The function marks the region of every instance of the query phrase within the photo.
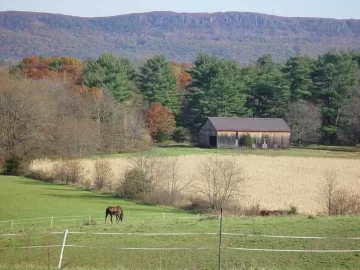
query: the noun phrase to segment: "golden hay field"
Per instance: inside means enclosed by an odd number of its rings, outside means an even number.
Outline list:
[[[320,194],[324,189],[326,174],[329,170],[337,175],[337,179],[341,188],[345,188],[349,190],[360,190],[360,160],[348,159],[322,158],[300,157],[276,157],[248,155],[246,156],[235,156],[236,164],[243,169],[245,180],[242,200],[245,205],[254,205],[258,203],[262,208],[277,209],[287,209],[292,205],[297,206],[299,213],[310,214],[315,214],[323,211]],[[194,195],[197,191],[197,187],[202,184],[198,180],[198,170],[202,163],[209,159],[209,157],[229,158],[229,157],[212,154],[205,155],[191,155],[175,157],[169,157],[159,158],[159,162],[164,162],[163,166],[172,160],[177,159],[178,180],[184,183],[188,181],[192,181],[192,186],[186,189],[186,193]],[[123,158],[108,158],[107,160],[111,166],[114,174],[114,181],[118,181],[131,166],[129,159]],[[30,166],[31,171],[46,173],[51,174],[56,161],[44,160],[34,160]],[[83,181],[91,184],[93,177],[95,160],[87,159],[80,160],[83,170]]]

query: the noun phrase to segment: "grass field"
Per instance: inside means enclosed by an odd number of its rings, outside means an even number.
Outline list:
[[[279,156],[311,157],[356,159],[360,159],[360,148],[352,147],[324,146],[312,145],[302,148],[294,148],[273,150],[269,149],[265,150],[259,149],[242,151],[231,149],[214,149],[196,147],[189,145],[174,144],[166,146],[156,147],[149,150],[141,152],[140,153],[151,156],[170,156],[214,154],[235,155],[249,155],[272,156],[276,157]],[[134,153],[127,153],[112,155],[106,155],[101,157],[111,158],[118,157],[126,158],[135,156],[139,154],[139,152]],[[92,156],[89,158],[99,158],[99,156]]]
[[[63,262],[64,268],[95,269],[217,269],[218,256],[219,218],[193,215],[179,210],[164,207],[146,206],[120,200],[105,194],[95,193],[67,186],[50,184],[24,178],[0,176],[0,221],[0,234],[10,233],[19,235],[0,236],[0,269],[41,269],[56,268],[60,247],[25,249],[20,248],[26,246],[38,246],[59,245],[62,240],[62,234],[49,234],[53,232],[63,232],[66,227],[70,232],[67,240],[67,245],[74,245],[83,247],[66,247]],[[360,261],[360,252],[335,253],[329,252],[310,253],[306,252],[280,252],[245,250],[233,250],[232,248],[292,250],[360,250],[360,239],[342,239],[348,237],[359,237],[360,225],[360,217],[323,217],[307,218],[307,216],[235,218],[225,216],[223,220],[223,233],[247,234],[245,236],[224,234],[222,249],[222,269],[359,269]],[[125,220],[120,224],[104,224],[104,211],[107,206],[119,204],[124,208]],[[265,237],[266,236],[323,236],[329,239],[317,239]],[[90,215],[95,219],[96,225],[86,225]],[[151,250],[132,249],[126,250],[118,248],[159,248]],[[54,216],[52,228],[50,224],[50,216]],[[5,221],[15,219],[11,230],[11,222]],[[142,234],[142,233],[157,233],[160,235]],[[127,233],[114,235],[108,233]],[[180,251],[173,248],[185,248]],[[175,233],[190,233],[181,235]],[[75,234],[71,232],[83,232]]]

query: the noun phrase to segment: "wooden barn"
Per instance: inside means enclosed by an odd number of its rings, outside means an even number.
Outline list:
[[[252,139],[252,148],[288,148],[290,145],[290,129],[284,119],[280,118],[250,118],[228,117],[209,117],[201,127],[199,133],[199,145],[202,147],[229,148],[233,148],[240,147],[241,138],[245,135],[250,135]]]

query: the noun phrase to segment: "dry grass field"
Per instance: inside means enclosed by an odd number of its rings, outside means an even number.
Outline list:
[[[337,177],[338,186],[352,191],[360,189],[360,160],[355,159],[310,157],[298,157],[280,156],[276,157],[255,155],[237,156],[232,157],[214,154],[205,155],[190,155],[174,157],[157,157],[157,162],[160,168],[170,169],[172,164],[176,160],[175,173],[177,181],[184,184],[190,182],[183,191],[187,195],[198,196],[199,188],[204,185],[198,172],[202,163],[207,161],[212,157],[223,159],[234,158],[237,166],[242,168],[245,179],[242,189],[241,204],[249,206],[259,204],[261,208],[278,209],[288,209],[292,205],[298,208],[299,213],[306,214],[316,214],[324,211],[321,194],[324,190],[327,172],[331,173]],[[129,158],[104,158],[109,164],[113,173],[113,183],[120,181],[124,174],[132,165]],[[92,186],[94,177],[94,165],[97,160],[91,159],[80,159],[83,177],[82,181],[85,186]],[[31,171],[49,175],[53,173],[55,164],[59,162],[44,159],[33,161],[30,167]],[[163,185],[167,184],[165,179]]]

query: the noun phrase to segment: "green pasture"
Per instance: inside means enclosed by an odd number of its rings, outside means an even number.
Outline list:
[[[177,156],[182,155],[213,154],[236,155],[250,155],[273,156],[281,156],[304,157],[315,157],[338,158],[343,158],[356,159],[360,158],[360,147],[353,147],[325,146],[311,145],[307,147],[301,148],[277,149],[278,150],[270,149],[258,149],[241,151],[237,149],[232,149],[200,148],[192,145],[170,144],[172,145],[158,146],[146,151],[131,153],[124,153],[107,156],[104,157],[132,157],[141,154],[151,156]],[[100,158],[105,156],[92,156],[89,158]]]
[[[0,176],[0,222],[0,242],[0,269],[56,269],[61,247],[43,247],[27,249],[21,248],[28,246],[43,246],[60,245],[65,228],[69,231],[63,261],[64,268],[81,270],[90,269],[217,269],[218,260],[219,220],[218,216],[198,215],[171,208],[143,205],[121,200],[110,195],[92,192],[68,186],[45,183],[20,177]],[[360,239],[344,239],[360,236],[360,217],[308,217],[304,216],[282,217],[223,217],[222,269],[359,269],[360,261],[360,252],[322,252],[312,253],[299,251],[304,250],[360,250]],[[104,211],[107,206],[119,204],[124,208],[125,218],[123,223],[104,224]],[[285,238],[269,236],[310,236],[329,237],[324,239]],[[234,250],[229,248],[266,249],[267,251],[245,250]],[[270,251],[274,249],[279,250],[298,250],[298,252]],[[242,234],[246,235],[230,235],[225,233]],[[53,217],[52,227],[49,218]],[[140,248],[153,248],[144,251]],[[90,215],[93,220],[89,224]],[[122,248],[138,248],[125,250]]]

